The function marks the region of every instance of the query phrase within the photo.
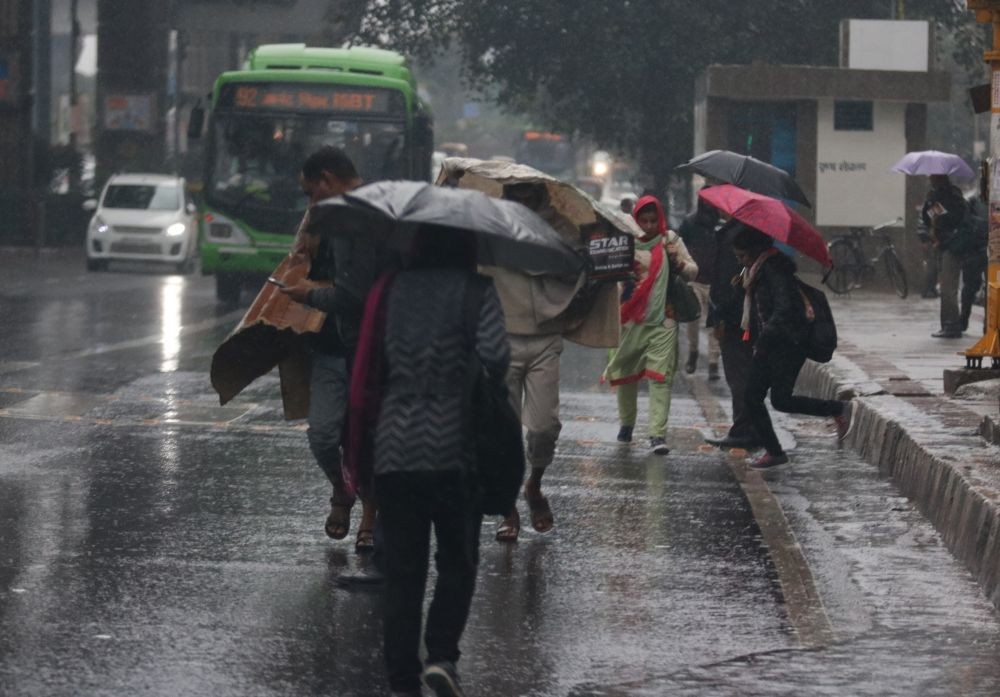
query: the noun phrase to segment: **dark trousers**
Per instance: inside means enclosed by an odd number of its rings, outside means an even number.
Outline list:
[[[310,448],[318,464],[332,485],[336,502],[349,505],[354,503],[354,498],[346,493],[341,466],[341,438],[345,420],[349,391],[349,376],[347,359],[343,356],[313,352],[311,361],[310,394],[307,435]]]
[[[840,401],[818,399],[793,395],[794,386],[805,360],[804,354],[794,345],[784,345],[756,353],[752,359],[745,394],[746,408],[759,435],[768,453],[775,455],[783,452],[775,432],[764,400],[769,390],[772,405],[777,411],[817,416],[839,416],[845,407]]]
[[[962,258],[950,250],[942,250],[939,255],[940,316],[941,331],[954,332],[962,332],[959,303],[959,286],[962,268]]]
[[[928,242],[922,243],[923,266],[924,267],[922,295],[925,297],[937,297],[937,292],[939,265],[939,256],[938,249]]]
[[[740,328],[725,326],[725,330],[719,344],[725,378],[731,393],[733,417],[733,423],[727,435],[732,438],[752,438],[756,439],[757,435],[752,421],[745,405],[745,392],[752,356],[752,346],[747,342],[743,341]]]
[[[960,302],[960,310],[961,330],[967,330],[973,304],[983,284],[983,279],[988,267],[988,259],[987,254],[985,250],[975,252],[964,258],[961,269],[962,279]]]
[[[422,667],[419,657],[421,618],[428,570],[431,529],[433,525],[437,548],[435,563],[438,575],[424,633],[428,663],[446,661],[457,662],[460,656],[458,645],[468,617],[476,580],[481,514],[471,506],[460,472],[405,472],[380,475],[375,478],[375,496],[381,519],[386,581],[384,591],[384,650],[391,690],[399,692],[419,690]]]

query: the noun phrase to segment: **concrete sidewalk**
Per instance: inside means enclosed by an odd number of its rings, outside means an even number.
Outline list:
[[[952,398],[944,395],[943,370],[964,368],[964,358],[956,354],[974,345],[980,334],[971,331],[963,339],[945,340],[930,337],[939,327],[939,301],[911,297],[902,300],[893,295],[857,292],[841,297],[827,291],[838,326],[840,346],[831,363],[821,365],[808,362],[799,379],[798,392],[829,398],[846,395],[856,395],[854,426],[848,438],[849,444],[896,483],[903,494],[913,500],[936,527],[955,556],[968,566],[993,604],[1000,608],[1000,448],[984,439],[980,428],[999,416],[996,390],[965,385]],[[976,307],[970,325],[982,327],[983,308]]]

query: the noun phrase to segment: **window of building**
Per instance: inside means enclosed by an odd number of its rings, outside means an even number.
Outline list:
[[[834,129],[840,131],[873,131],[873,101],[834,101]]]

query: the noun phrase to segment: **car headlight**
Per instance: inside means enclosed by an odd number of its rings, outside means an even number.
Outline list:
[[[186,230],[186,224],[179,222],[172,224],[166,228],[166,236],[179,236],[184,234]]]
[[[110,226],[106,223],[99,217],[95,216],[92,222],[92,227],[95,233],[100,234],[104,234],[110,231]]]

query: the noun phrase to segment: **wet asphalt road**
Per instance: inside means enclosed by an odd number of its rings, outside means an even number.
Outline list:
[[[276,379],[261,379],[232,405],[220,409],[206,378],[211,353],[242,313],[216,306],[211,279],[166,275],[136,266],[87,275],[81,259],[5,259],[0,291],[0,695],[384,695],[378,595],[335,589],[334,578],[360,563],[348,542],[332,543],[321,532],[328,492],[309,455],[302,424],[281,422]],[[596,384],[602,353],[569,348],[564,361],[564,431],[557,460],[545,481],[558,526],[547,536],[525,531],[516,547],[492,542],[493,521],[484,522],[480,578],[460,665],[470,696],[749,695],[1000,695],[1000,619],[927,522],[867,465],[835,448],[832,425],[821,420],[780,418],[783,440],[795,445],[793,466],[764,476],[745,473],[741,460],[700,446],[701,436],[725,421],[725,388],[696,376],[676,383],[667,459],[616,444],[614,397]]]

